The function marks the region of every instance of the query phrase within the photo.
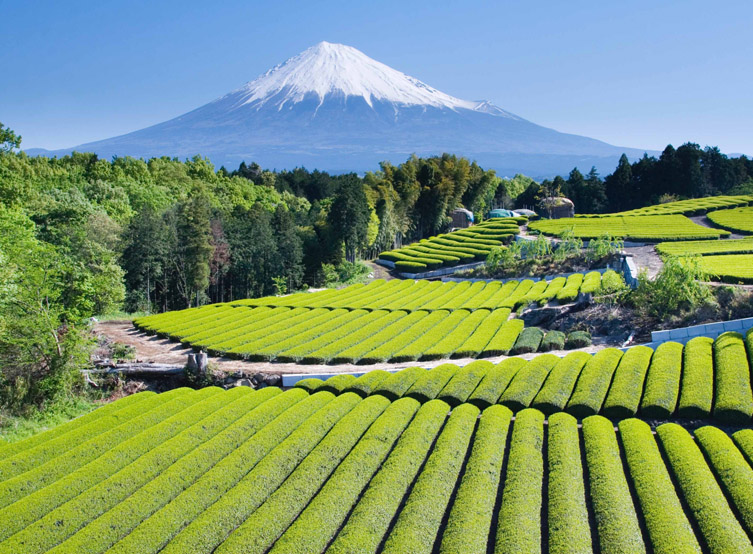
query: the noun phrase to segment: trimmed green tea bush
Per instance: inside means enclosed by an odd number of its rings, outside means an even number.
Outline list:
[[[563,350],[565,346],[566,336],[565,334],[559,331],[548,331],[541,342],[538,350],[542,352],[546,352],[554,350]]]
[[[565,349],[573,349],[584,348],[592,345],[592,341],[591,336],[589,332],[585,331],[575,331],[569,333],[566,340],[565,345]]]
[[[510,352],[514,355],[526,353],[536,352],[544,337],[544,331],[536,327],[529,327],[522,330]]]
[[[509,458],[502,496],[496,538],[495,552],[522,552],[533,554],[541,551],[541,519],[543,476],[544,466],[543,451],[544,433],[543,429],[544,415],[537,410],[527,409],[518,413],[513,427]]]
[[[598,543],[603,554],[621,553],[642,553],[646,552],[635,508],[624,472],[619,449],[612,422],[600,416],[592,416],[583,420],[582,429],[589,476],[590,496],[598,532]]]
[[[619,428],[629,473],[646,525],[655,552],[665,552],[669,554],[701,553],[701,548],[680,502],[649,425],[637,419],[630,419],[620,422]]]
[[[679,400],[677,408],[677,417],[696,419],[708,418],[711,413],[714,390],[714,369],[713,350],[714,340],[707,337],[696,337],[686,343],[683,352],[683,368]]]
[[[548,546],[550,554],[588,553],[592,551],[592,541],[586,500],[583,469],[581,461],[582,457],[577,420],[568,414],[562,412],[551,415],[548,422],[548,450],[547,454],[548,478]]]
[[[656,430],[659,439],[676,481],[710,552],[715,554],[738,553],[753,553],[753,546],[745,532],[738,522],[714,476],[707,464],[702,453],[689,433],[678,424],[668,423],[659,426]]]
[[[753,410],[753,393],[751,389],[750,369],[742,335],[730,331],[719,336],[714,343],[715,393],[713,412],[714,417],[726,422],[744,423],[750,421]]]
[[[656,350],[653,355],[646,379],[644,395],[640,407],[641,414],[647,418],[660,419],[666,419],[674,413],[678,400],[682,370],[682,357],[683,345],[673,342],[667,342],[660,345]]]
[[[512,414],[507,408],[498,405],[489,407],[482,412],[473,442],[471,453],[447,521],[440,547],[440,553],[448,554],[461,552],[471,554],[486,554],[492,521],[506,448],[506,442]]]

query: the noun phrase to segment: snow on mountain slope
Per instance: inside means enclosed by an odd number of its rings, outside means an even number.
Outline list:
[[[317,95],[320,104],[330,95],[362,97],[372,109],[374,100],[390,102],[404,106],[422,105],[442,108],[475,110],[479,108],[487,113],[492,113],[487,102],[466,101],[446,94],[416,79],[377,61],[350,46],[325,42],[321,42],[293,57],[228,95],[238,97],[241,105],[250,105],[259,108],[271,101],[279,110],[287,105],[300,103],[310,94]],[[495,115],[515,116],[493,105]]]
[[[106,159],[112,156],[158,157],[165,156],[185,158],[197,155],[208,156],[216,166],[237,167],[241,161],[256,162],[267,168],[285,169],[300,166],[336,172],[374,170],[384,159],[398,164],[412,154],[431,156],[447,152],[475,159],[479,164],[508,176],[520,172],[538,178],[569,172],[575,165],[586,171],[595,165],[600,172],[611,171],[623,152],[635,160],[645,151],[618,147],[600,141],[543,127],[513,114],[489,102],[469,101],[453,97],[369,57],[351,46],[321,42],[228,94],[173,119],[120,136],[51,152],[36,151],[40,155],[62,155],[72,151],[93,152]]]

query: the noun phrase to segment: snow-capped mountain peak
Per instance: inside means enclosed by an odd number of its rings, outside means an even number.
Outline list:
[[[240,97],[239,105],[252,105],[259,108],[270,102],[279,109],[302,101],[308,96],[315,94],[321,104],[328,95],[348,97],[362,97],[369,106],[373,107],[373,101],[383,101],[406,106],[430,106],[440,108],[478,110],[497,115],[512,115],[490,104],[463,100],[444,93],[416,79],[377,61],[350,46],[325,42],[320,42],[272,69],[233,93]]]

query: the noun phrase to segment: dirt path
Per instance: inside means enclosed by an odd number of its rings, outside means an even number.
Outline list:
[[[698,216],[690,216],[689,219],[695,223],[699,225],[717,230],[720,228],[714,224],[706,215],[700,215]],[[731,239],[740,239],[745,238],[748,236],[741,234],[733,233],[728,237]]]
[[[373,274],[374,279],[379,279],[390,280],[398,278],[391,273],[389,269],[372,261],[366,261],[365,263],[370,267]]]
[[[648,276],[653,279],[663,267],[663,263],[659,255],[657,254],[653,245],[645,245],[647,246],[633,247],[628,247],[624,248],[625,253],[632,255],[634,261],[639,272],[645,269],[648,273]]]
[[[292,363],[250,362],[220,357],[210,357],[210,363],[219,370],[231,373],[241,371],[249,375],[260,372],[276,374],[307,374],[364,372],[376,369],[399,369],[415,366],[430,368],[449,362],[462,366],[476,360],[470,358],[387,364],[389,363],[363,365],[349,364],[327,365],[305,365]],[[104,335],[116,342],[129,345],[135,348],[137,360],[149,363],[186,364],[187,354],[193,351],[179,343],[149,335],[134,328],[129,321],[105,321],[96,324],[94,331]],[[580,350],[591,353],[599,350],[605,346],[592,346]],[[501,361],[508,356],[483,358],[495,364]],[[518,356],[525,359],[536,357],[538,353]],[[555,350],[552,354],[565,354]]]

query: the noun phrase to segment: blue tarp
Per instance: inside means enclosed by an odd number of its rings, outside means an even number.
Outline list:
[[[490,211],[488,217],[491,218],[502,218],[513,217],[516,215],[512,211],[503,209],[496,209]]]

